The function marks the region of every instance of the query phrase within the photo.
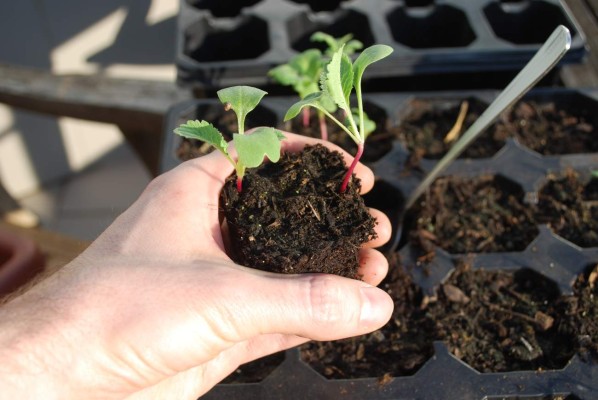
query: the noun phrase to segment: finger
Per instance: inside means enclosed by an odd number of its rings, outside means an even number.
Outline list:
[[[213,298],[220,300],[214,305],[219,312],[203,314],[210,316],[207,326],[228,343],[239,342],[261,334],[276,333],[299,336],[317,340],[334,340],[358,335],[370,332],[384,325],[390,317],[393,307],[393,302],[387,293],[364,282],[332,275],[318,274],[309,274],[294,276],[271,274],[255,274],[245,270],[244,278],[238,274],[235,280],[229,280]],[[198,306],[205,307],[205,301]]]
[[[282,147],[283,151],[294,152],[299,152],[307,145],[321,144],[334,151],[338,151],[342,156],[346,165],[349,166],[353,160],[354,157],[338,146],[328,141],[299,135],[284,131],[282,131],[287,139],[282,142]],[[375,177],[372,170],[361,163],[358,163],[354,171],[356,175],[361,181],[361,193],[364,194],[370,191],[374,185]]]
[[[376,209],[370,208],[370,213],[377,222],[375,229],[377,237],[368,242],[364,244],[364,248],[365,247],[373,248],[382,246],[390,240],[392,232],[392,227],[389,218],[382,212]]]
[[[382,253],[375,249],[361,248],[359,254],[359,260],[360,264],[358,270],[359,275],[361,275],[361,279],[368,284],[375,286],[379,285],[385,277],[388,271],[388,261]]]

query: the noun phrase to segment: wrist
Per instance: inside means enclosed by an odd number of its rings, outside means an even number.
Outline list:
[[[43,333],[30,329],[26,326],[27,316],[20,313],[20,307],[8,303],[0,309],[0,381],[0,399],[16,399],[59,398],[60,396],[56,389],[54,373],[50,368],[39,349],[44,346],[41,339]],[[49,347],[53,346],[48,342]]]

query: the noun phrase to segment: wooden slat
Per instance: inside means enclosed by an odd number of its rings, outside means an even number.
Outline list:
[[[100,75],[54,75],[48,71],[12,65],[0,64],[0,103],[36,112],[58,116],[64,116],[100,122],[116,124],[153,174],[157,171],[160,142],[166,112],[173,104],[192,97],[190,92],[178,87],[172,82],[111,78]]]

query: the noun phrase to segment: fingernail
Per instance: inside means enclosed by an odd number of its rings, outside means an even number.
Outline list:
[[[372,286],[366,286],[361,288],[363,299],[360,317],[360,321],[363,326],[374,329],[383,326],[391,317],[393,306],[393,302],[389,295],[380,289]]]

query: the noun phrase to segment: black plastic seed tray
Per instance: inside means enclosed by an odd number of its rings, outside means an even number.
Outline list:
[[[571,30],[573,41],[571,50],[565,55],[563,62],[576,62],[581,60],[586,51],[583,33],[567,8],[558,0],[340,0],[247,0],[241,1],[219,0],[182,0],[178,19],[176,60],[179,83],[202,88],[218,88],[240,84],[262,86],[273,83],[267,77],[268,69],[286,62],[293,56],[316,45],[308,39],[315,31],[323,31],[338,37],[350,33],[367,46],[379,43],[392,46],[395,52],[388,58],[369,67],[366,79],[408,76],[422,74],[515,70],[522,68],[558,24],[563,24]]]
[[[598,398],[598,360],[575,355],[562,368],[552,369],[481,373],[453,355],[445,343],[433,342],[433,355],[413,375],[351,379],[327,379],[302,360],[300,350],[287,350],[283,361],[262,381],[254,383],[220,384],[205,395],[206,399],[469,399],[550,399],[589,400]],[[414,266],[410,270],[414,281],[428,297],[436,296],[438,287],[447,280],[460,260],[467,259],[474,270],[501,271],[531,270],[550,280],[562,296],[572,295],[575,278],[590,266],[598,264],[598,247],[581,247],[555,234],[545,225],[538,225],[538,234],[523,250],[503,253],[451,254],[439,248],[435,249],[435,257],[421,269],[417,251],[408,243],[388,252],[390,260],[396,250],[404,265]],[[544,155],[529,149],[514,139],[508,139],[492,156],[477,159],[459,158],[444,172],[444,176],[478,177],[484,175],[496,175],[520,188],[525,202],[533,205],[537,200],[539,191],[547,181],[549,174],[562,172],[571,167],[584,179],[589,179],[592,171],[598,170],[598,152]],[[404,199],[437,160],[422,158],[418,169],[408,171],[407,166],[410,154],[404,141],[395,137],[385,154],[370,163],[377,177],[375,189],[385,203],[382,207],[395,223],[402,210]],[[421,102],[437,103],[440,109],[457,106],[465,100],[487,106],[499,92],[493,91],[472,91],[417,94],[373,94],[366,97],[366,108],[383,110],[387,128],[399,126],[414,113]],[[588,124],[584,129],[598,126],[598,90],[544,89],[531,91],[523,100],[554,103],[558,109],[562,108],[585,119]],[[167,171],[181,162],[174,155],[182,139],[171,133],[175,127],[189,119],[203,119],[223,109],[217,100],[203,99],[179,104],[172,109],[167,122],[163,154],[162,170]],[[294,98],[266,97],[254,114],[253,125],[267,125],[285,128],[281,118]]]

